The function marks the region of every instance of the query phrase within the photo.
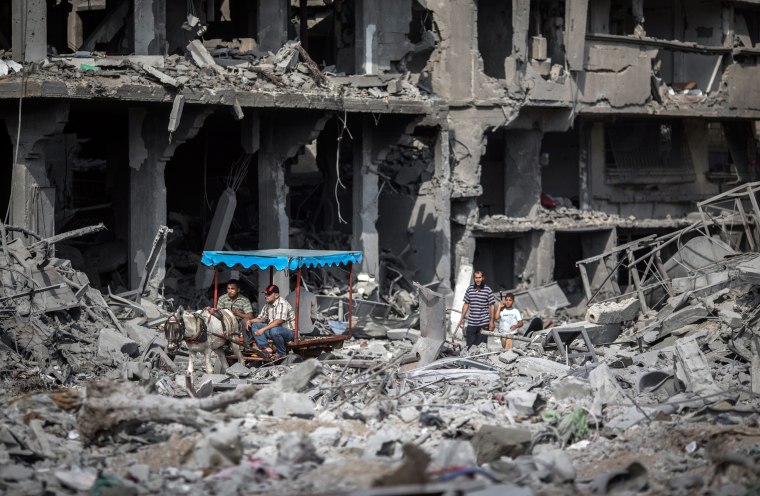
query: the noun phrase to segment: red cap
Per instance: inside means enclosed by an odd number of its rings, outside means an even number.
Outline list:
[[[272,285],[267,286],[263,293],[267,296],[271,295],[271,294],[275,293],[279,294],[279,289],[277,285],[272,284]]]

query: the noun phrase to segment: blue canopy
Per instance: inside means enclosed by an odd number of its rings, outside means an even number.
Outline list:
[[[214,267],[218,265],[224,265],[230,268],[241,266],[247,269],[254,266],[263,270],[272,267],[279,271],[286,268],[294,270],[300,267],[317,267],[339,265],[344,265],[350,263],[361,263],[363,254],[359,251],[351,252],[345,251],[307,250],[289,249],[270,249],[266,250],[242,251],[203,251],[202,265]]]

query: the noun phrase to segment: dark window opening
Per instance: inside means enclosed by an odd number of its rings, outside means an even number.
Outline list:
[[[288,207],[291,230],[290,247],[318,249],[318,248],[349,249],[352,230],[353,201],[352,197],[354,142],[349,136],[349,132],[354,136],[360,136],[361,120],[349,114],[345,131],[339,118],[334,117],[327,122],[317,138],[310,143],[302,147],[297,156],[291,160],[287,170],[286,181],[289,187]],[[340,218],[347,220],[347,224],[340,222]],[[336,169],[336,159],[339,158],[340,162]],[[336,185],[339,180],[345,187]]]
[[[549,195],[551,199],[561,205],[579,207],[579,136],[576,128],[563,133],[547,133],[543,135],[542,146],[539,160],[541,167],[541,182],[543,193]]]
[[[542,0],[538,2],[532,2],[530,16],[529,37],[535,37],[540,36],[546,39],[546,56],[551,63],[563,65],[565,60],[565,48],[564,44],[565,26],[565,2],[557,0]],[[530,53],[531,58],[543,60],[544,54]]]
[[[55,188],[55,230],[59,233],[103,222],[108,230],[82,237],[78,237],[56,245],[56,249],[62,257],[71,260],[73,267],[86,273],[93,287],[102,288],[109,286],[116,290],[127,287],[127,244],[129,224],[129,178],[128,120],[126,107],[115,104],[106,109],[88,103],[72,106],[67,123],[62,133],[49,139],[46,148],[46,160],[51,186]]]
[[[483,272],[485,276],[486,282],[493,291],[499,291],[513,289],[517,286],[514,275],[514,262],[515,242],[515,238],[494,238],[480,237],[476,239],[473,263],[474,270],[479,270]]]
[[[0,49],[5,50],[11,50],[12,36],[12,21],[11,2],[3,2],[0,6]]]
[[[258,12],[257,3],[245,0],[230,0],[223,2],[214,2],[210,1],[199,4],[202,8],[198,10],[198,4],[194,2],[176,2],[167,4],[167,35],[170,53],[182,53],[186,45],[198,36],[198,27],[204,26],[206,31],[202,33],[204,45],[211,49],[228,49],[246,52],[254,50],[256,45]],[[200,20],[197,28],[189,30],[186,22],[189,15],[195,16]]]
[[[4,122],[0,127],[0,214],[5,220],[9,203],[12,183],[12,169],[14,149],[12,141],[7,131],[7,127]]]
[[[498,0],[477,0],[477,25],[478,49],[482,57],[485,75],[500,79],[505,78],[505,59],[512,53],[512,3]]]
[[[132,1],[108,2],[101,0],[92,2],[80,1],[75,8],[70,2],[48,2],[47,15],[47,41],[49,51],[55,54],[66,54],[78,51],[100,51],[110,55],[131,54],[133,43],[129,38],[132,31],[129,25],[132,21]]]
[[[484,193],[478,198],[481,217],[491,215],[504,215],[506,206],[505,194],[506,190],[505,182],[506,164],[506,149],[505,132],[502,128],[488,133],[487,138],[486,150],[481,159],[481,175],[480,182]]]
[[[679,183],[695,181],[694,167],[683,123],[676,120],[661,121],[629,121],[612,124],[605,127],[605,161],[606,181],[610,184],[626,184]]]
[[[735,17],[734,21],[735,37],[734,44],[748,48],[752,48],[757,47],[760,43],[760,9],[738,8],[735,11]]]
[[[583,244],[582,241],[583,236],[581,233],[565,232],[555,232],[554,257],[554,270],[553,275],[555,281],[560,281],[580,277],[575,262],[584,258]]]

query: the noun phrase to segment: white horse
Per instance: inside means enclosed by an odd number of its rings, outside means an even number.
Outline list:
[[[177,311],[169,317],[164,325],[164,330],[168,345],[167,350],[170,355],[176,353],[183,341],[186,343],[189,351],[187,375],[192,376],[194,372],[193,357],[195,353],[203,353],[205,358],[205,369],[208,374],[214,373],[211,358],[212,351],[216,353],[222,365],[222,371],[226,371],[227,363],[224,353],[224,345],[228,340],[238,343],[238,321],[229,309],[205,309],[193,312],[184,310],[181,306]],[[233,348],[239,363],[244,364],[244,360],[239,346],[233,344]]]

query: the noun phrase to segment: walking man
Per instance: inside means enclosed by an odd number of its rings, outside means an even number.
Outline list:
[[[477,346],[487,341],[487,337],[480,332],[485,329],[492,332],[494,329],[495,307],[495,299],[491,288],[485,285],[485,278],[482,271],[474,271],[474,283],[466,290],[464,298],[464,304],[461,313],[462,316],[459,325],[460,328],[465,328],[465,319],[467,323],[465,334],[465,348],[467,349],[472,346]]]

